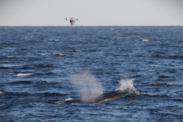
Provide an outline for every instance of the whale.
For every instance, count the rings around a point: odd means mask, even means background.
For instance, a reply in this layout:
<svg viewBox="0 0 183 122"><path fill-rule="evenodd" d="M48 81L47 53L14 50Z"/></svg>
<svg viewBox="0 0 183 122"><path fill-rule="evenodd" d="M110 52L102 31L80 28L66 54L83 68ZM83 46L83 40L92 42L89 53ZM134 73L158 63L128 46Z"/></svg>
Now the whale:
<svg viewBox="0 0 183 122"><path fill-rule="evenodd" d="M123 97L129 93L128 91L126 91L116 90L108 93L104 93L100 95L97 97L86 99L75 99L77 100L69 99L67 101L67 99L62 102L65 103L84 103L89 102L96 103L100 103L116 99Z"/></svg>

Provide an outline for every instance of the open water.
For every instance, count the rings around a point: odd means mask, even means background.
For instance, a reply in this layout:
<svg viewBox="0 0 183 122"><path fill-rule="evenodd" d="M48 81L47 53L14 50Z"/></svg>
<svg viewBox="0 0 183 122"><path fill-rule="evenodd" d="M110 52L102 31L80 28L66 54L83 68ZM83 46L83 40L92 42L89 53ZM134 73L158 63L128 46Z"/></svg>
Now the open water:
<svg viewBox="0 0 183 122"><path fill-rule="evenodd" d="M9 27L1 26L0 29L0 122L62 122L67 121L82 122L80 121L89 122L125 122L183 122L183 49L182 26L128 26L98 26L92 27L80 26L30 27ZM140 93L140 95L129 95L109 102L101 103L79 103L67 104L60 102L69 97L76 98L80 96L78 90L69 78L70 74L78 72L79 71L90 71L101 85L104 93L112 91L118 88L120 80L127 79L134 79L134 86Z"/></svg>

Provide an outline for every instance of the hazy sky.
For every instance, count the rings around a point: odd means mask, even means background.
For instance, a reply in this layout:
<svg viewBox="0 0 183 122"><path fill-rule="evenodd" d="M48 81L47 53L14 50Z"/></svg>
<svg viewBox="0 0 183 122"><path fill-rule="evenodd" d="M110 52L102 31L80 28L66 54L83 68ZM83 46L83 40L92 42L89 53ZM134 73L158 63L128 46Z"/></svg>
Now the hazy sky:
<svg viewBox="0 0 183 122"><path fill-rule="evenodd" d="M80 20L75 25L86 25L90 26L95 25L122 25L120 26L127 25L183 25L183 0L0 0L0 26L8 25L9 26L58 26L58 25L62 26L66 26L70 23L63 18L73 17Z"/></svg>

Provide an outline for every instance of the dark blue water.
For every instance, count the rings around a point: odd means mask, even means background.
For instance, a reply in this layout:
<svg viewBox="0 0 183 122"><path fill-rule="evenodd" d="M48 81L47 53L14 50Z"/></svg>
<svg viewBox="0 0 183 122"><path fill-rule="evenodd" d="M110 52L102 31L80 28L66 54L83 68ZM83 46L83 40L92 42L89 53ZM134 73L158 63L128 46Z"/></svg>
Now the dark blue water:
<svg viewBox="0 0 183 122"><path fill-rule="evenodd" d="M115 122L119 121L134 122L183 122L183 70L183 42L182 33L183 27L179 26L155 27L112 27L84 27L75 26L71 27L0 27L0 122L50 122L73 121L87 121L104 122L108 121ZM108 92L113 91L119 87L119 80L128 78L135 80L134 87L139 91L141 95L129 95L119 99L104 103L82 103L66 104L59 102L69 97L76 98L79 96L78 91L70 81L69 75L82 70L86 70L91 72L96 77L103 87L103 92Z"/></svg>

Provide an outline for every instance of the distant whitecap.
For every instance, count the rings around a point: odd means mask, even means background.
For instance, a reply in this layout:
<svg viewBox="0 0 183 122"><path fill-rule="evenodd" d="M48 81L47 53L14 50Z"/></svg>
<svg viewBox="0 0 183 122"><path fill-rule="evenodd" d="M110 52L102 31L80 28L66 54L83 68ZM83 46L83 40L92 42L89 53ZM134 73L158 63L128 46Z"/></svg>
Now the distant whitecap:
<svg viewBox="0 0 183 122"><path fill-rule="evenodd" d="M72 98L69 98L65 99L66 101L69 100L74 100Z"/></svg>
<svg viewBox="0 0 183 122"><path fill-rule="evenodd" d="M0 94L4 94L4 92L0 91Z"/></svg>
<svg viewBox="0 0 183 122"><path fill-rule="evenodd" d="M13 58L15 56L5 56L8 58Z"/></svg>
<svg viewBox="0 0 183 122"><path fill-rule="evenodd" d="M21 76L32 75L34 73L18 73L20 74L16 74L16 76Z"/></svg>
<svg viewBox="0 0 183 122"><path fill-rule="evenodd" d="M150 41L146 39L145 39L141 40L145 42Z"/></svg>

